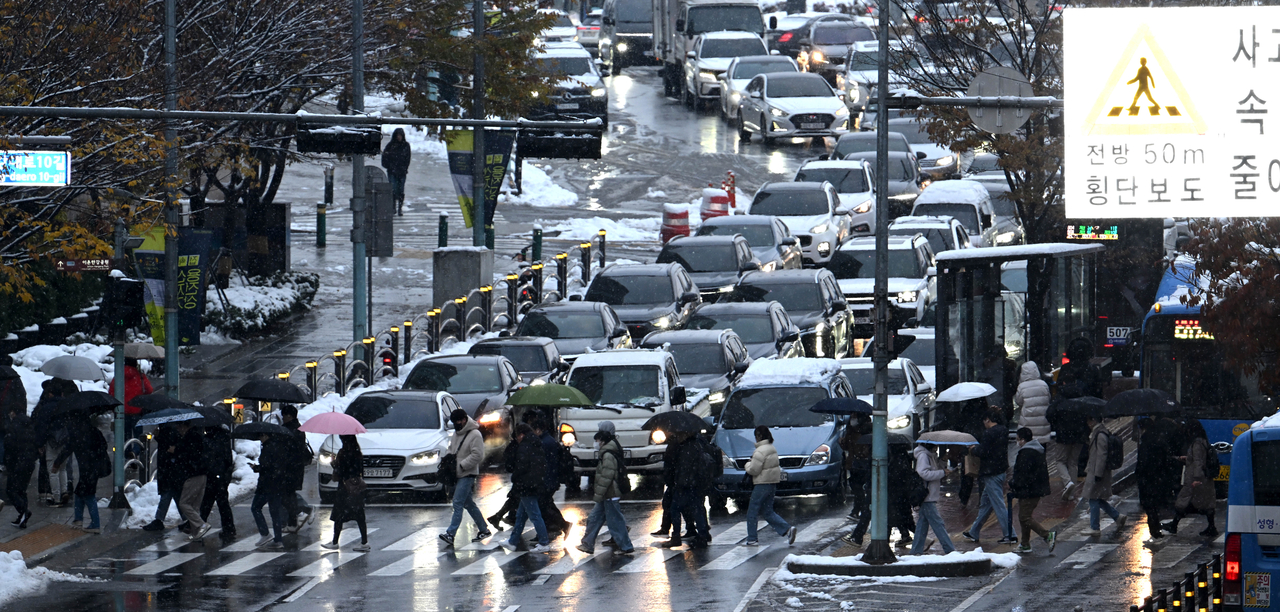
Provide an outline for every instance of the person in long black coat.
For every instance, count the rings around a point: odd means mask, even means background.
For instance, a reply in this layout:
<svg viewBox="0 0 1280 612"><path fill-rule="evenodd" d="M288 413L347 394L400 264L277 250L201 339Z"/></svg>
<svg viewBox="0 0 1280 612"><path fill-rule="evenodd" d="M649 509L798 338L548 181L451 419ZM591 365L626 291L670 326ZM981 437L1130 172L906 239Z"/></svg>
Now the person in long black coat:
<svg viewBox="0 0 1280 612"><path fill-rule="evenodd" d="M1135 469L1140 504L1148 518L1150 538L1157 539L1163 537L1161 522L1162 513L1171 511L1179 488L1182 468L1176 457L1181 454L1183 434L1177 423L1166 416L1154 419L1148 419L1141 422L1142 430Z"/></svg>
<svg viewBox="0 0 1280 612"><path fill-rule="evenodd" d="M285 511L283 499L284 494L293 494L287 467L289 441L284 435L264 435L261 437L262 447L258 464L250 464L251 469L258 473L258 482L250 509L260 535L257 546L278 550L283 548L282 534ZM271 532L262 509L270 504Z"/></svg>
<svg viewBox="0 0 1280 612"><path fill-rule="evenodd" d="M402 128L397 128L393 133L391 140L383 151L381 164L387 171L392 188L392 194L397 206L397 214L402 216L405 193L405 184L411 159L411 148L406 139L405 133Z"/></svg>
<svg viewBox="0 0 1280 612"><path fill-rule="evenodd" d="M508 545L520 549L525 545L521 540L526 518L533 523L537 537L537 547L532 552L546 552L549 548L549 535L538 505L538 498L545 485L546 456L540 440L528 424L521 424L516 429L517 457L516 468L512 475L512 485L520 498L515 524Z"/></svg>
<svg viewBox="0 0 1280 612"><path fill-rule="evenodd" d="M180 497L185 479L181 472L176 451L180 436L174 426L165 424L157 428L154 434L158 449L156 475L157 488L160 498L154 520L142 528L148 531L159 531L165 528L164 520L172 502Z"/></svg>
<svg viewBox="0 0 1280 612"><path fill-rule="evenodd" d="M234 465L230 432L224 426L206 427L204 438L205 450L205 460L207 475L204 495L200 507L201 520L207 521L216 503L220 515L221 537L226 540L234 540L236 533L233 514L229 500L228 488L231 482Z"/></svg>
<svg viewBox="0 0 1280 612"><path fill-rule="evenodd" d="M340 547L340 536L344 523L348 521L356 521L361 537L361 543L352 549L357 552L366 552L370 550L365 510L365 492L363 478L363 456L355 435L340 435L342 446L333 464L333 476L338 485L331 516L334 525L332 541L321 545L324 549L335 550Z"/></svg>
<svg viewBox="0 0 1280 612"><path fill-rule="evenodd" d="M16 527L25 529L31 516L27 492L36 463L38 451L35 429L31 420L26 414L25 405L21 409L11 406L8 415L8 427L6 441L4 448L4 464L7 472L6 487L6 499L18 512L18 517L11 523Z"/></svg>
<svg viewBox="0 0 1280 612"><path fill-rule="evenodd" d="M293 433L288 440L287 458L288 457L287 475L289 490L283 496L282 501L284 505L287 531L296 533L301 527L314 521L315 511L300 494L303 487L306 470L314 457L308 445L305 434L299 429L301 424L297 418L297 408L291 405L284 405L281 409L282 425Z"/></svg>
<svg viewBox="0 0 1280 612"><path fill-rule="evenodd" d="M67 443L50 468L52 474L67 466L69 458L74 454L79 471L74 491L74 511L73 524L82 524L84 510L88 510L90 525L83 530L89 533L99 533L101 528L96 495L96 489L99 478L106 476L110 473L110 459L107 453L106 441L98 430L89 420L87 414L69 418L65 421L68 433Z"/></svg>

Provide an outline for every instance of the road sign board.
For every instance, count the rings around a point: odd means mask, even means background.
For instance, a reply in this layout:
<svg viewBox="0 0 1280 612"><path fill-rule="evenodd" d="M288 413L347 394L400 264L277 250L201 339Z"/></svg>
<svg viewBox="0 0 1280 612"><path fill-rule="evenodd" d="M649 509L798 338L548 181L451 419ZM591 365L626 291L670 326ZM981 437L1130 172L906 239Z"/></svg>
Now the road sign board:
<svg viewBox="0 0 1280 612"><path fill-rule="evenodd" d="M1280 21L1280 7L1243 6L1239 7L1153 8L1071 8L1064 10L1064 99L1066 216L1073 219L1255 216L1280 216L1280 159L1268 137L1269 107L1280 94L1280 85L1267 71L1274 62L1280 62L1280 37L1269 28L1254 25Z"/></svg>
<svg viewBox="0 0 1280 612"><path fill-rule="evenodd" d="M1029 97L1034 95L1032 86L1022 74L1015 70L1000 66L996 66L976 75L967 91L966 95L972 97L1002 96ZM968 107L968 113L971 119L979 128L994 134L1008 134L1020 128L1030 117L1031 109L1020 108L1008 109L1002 108Z"/></svg>
<svg viewBox="0 0 1280 612"><path fill-rule="evenodd" d="M57 260L55 263L56 270L66 272L92 272L109 271L111 268L111 259L101 258L103 259L71 259Z"/></svg>
<svg viewBox="0 0 1280 612"><path fill-rule="evenodd" d="M71 162L70 153L63 151L0 151L0 186L18 187L23 186L51 186L62 187L68 185L70 178Z"/></svg>

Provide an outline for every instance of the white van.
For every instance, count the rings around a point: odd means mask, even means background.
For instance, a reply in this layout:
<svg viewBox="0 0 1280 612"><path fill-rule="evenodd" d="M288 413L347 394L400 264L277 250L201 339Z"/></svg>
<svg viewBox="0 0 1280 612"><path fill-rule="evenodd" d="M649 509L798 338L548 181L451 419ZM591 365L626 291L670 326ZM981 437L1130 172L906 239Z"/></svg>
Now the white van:
<svg viewBox="0 0 1280 612"><path fill-rule="evenodd" d="M933 182L920 193L915 202L911 216L949 216L958 220L968 233L971 247L982 247L995 246L995 235L994 210L988 190L980 182L964 179Z"/></svg>

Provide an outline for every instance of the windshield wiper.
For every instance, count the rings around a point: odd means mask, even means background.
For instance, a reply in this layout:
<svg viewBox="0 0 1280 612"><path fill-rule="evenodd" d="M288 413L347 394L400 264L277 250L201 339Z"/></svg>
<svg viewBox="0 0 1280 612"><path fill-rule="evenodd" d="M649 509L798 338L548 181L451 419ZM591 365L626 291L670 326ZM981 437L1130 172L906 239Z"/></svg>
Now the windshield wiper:
<svg viewBox="0 0 1280 612"><path fill-rule="evenodd" d="M622 409L610 405L596 404L598 405L586 406L574 406L569 408L588 410L603 409L612 410L620 414L622 413Z"/></svg>

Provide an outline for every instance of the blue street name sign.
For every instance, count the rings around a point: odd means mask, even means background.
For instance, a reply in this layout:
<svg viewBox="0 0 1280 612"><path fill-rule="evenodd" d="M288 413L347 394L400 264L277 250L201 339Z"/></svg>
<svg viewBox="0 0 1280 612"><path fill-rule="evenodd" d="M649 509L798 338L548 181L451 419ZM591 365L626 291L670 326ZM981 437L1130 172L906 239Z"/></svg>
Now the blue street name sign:
<svg viewBox="0 0 1280 612"><path fill-rule="evenodd" d="M70 153L57 151L0 151L0 186L47 186L62 187L69 184L71 165Z"/></svg>

